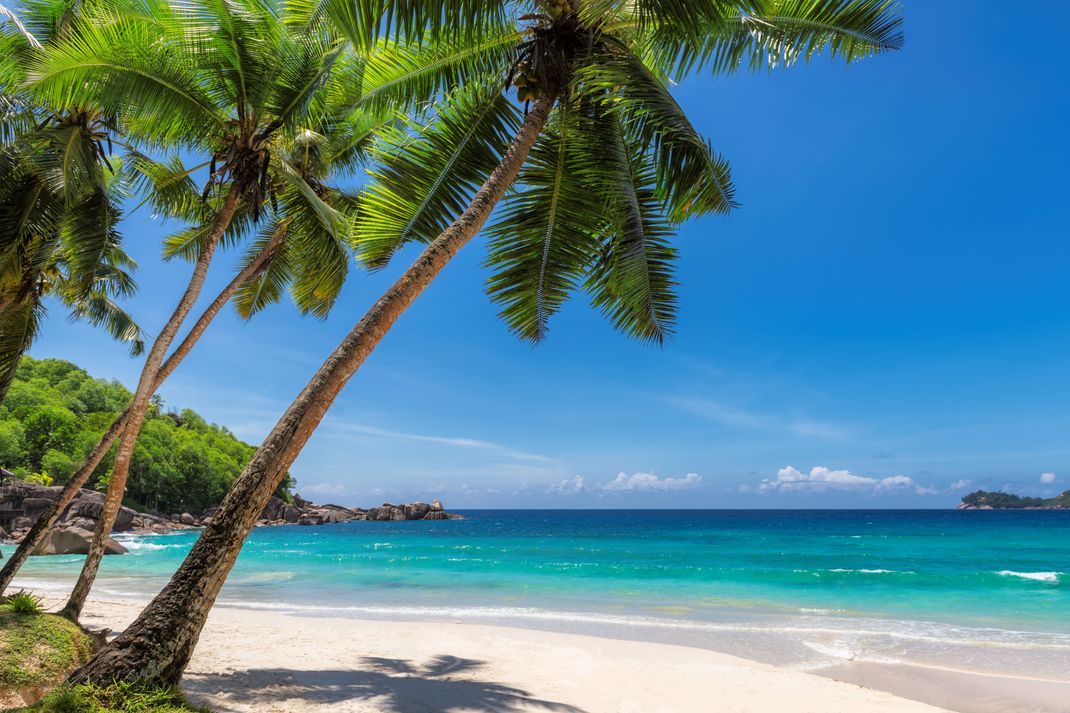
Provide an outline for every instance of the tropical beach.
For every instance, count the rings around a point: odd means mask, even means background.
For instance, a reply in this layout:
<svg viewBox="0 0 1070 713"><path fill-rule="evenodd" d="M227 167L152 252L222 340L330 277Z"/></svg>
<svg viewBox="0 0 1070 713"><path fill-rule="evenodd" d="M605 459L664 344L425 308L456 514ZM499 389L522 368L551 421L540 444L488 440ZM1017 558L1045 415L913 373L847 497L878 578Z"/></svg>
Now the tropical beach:
<svg viewBox="0 0 1070 713"><path fill-rule="evenodd" d="M250 538L217 603L182 686L193 701L217 710L502 710L694 710L699 699L729 710L792 705L802 710L927 710L908 701L966 713L1064 710L1070 687L1064 664L1070 653L1069 605L1062 566L1070 539L1068 512L715 511L483 511L448 522L355 522L317 527L259 527ZM107 559L83 624L121 631L167 579L197 534L181 530L163 535L118 535L131 554ZM77 574L78 556L33 559L16 585L44 593L57 606Z"/></svg>
<svg viewBox="0 0 1070 713"><path fill-rule="evenodd" d="M0 4L0 706L36 713L195 713L233 711L676 713L723 711L1070 713L1070 411L1065 150L1070 98L1061 30L1068 9L1046 8L1024 33L996 0L312 0L6 0Z"/></svg>
<svg viewBox="0 0 1070 713"><path fill-rule="evenodd" d="M216 609L182 685L190 701L220 711L526 711L690 711L707 704L728 711L781 708L818 713L876 710L898 713L930 713L944 709L901 699L894 695L769 666L731 656L673 646L468 624L427 624L305 617L231 609ZM136 615L137 606L92 601L86 621L94 624L124 626ZM1062 704L1057 696L1066 689L1053 691L1052 704Z"/></svg>

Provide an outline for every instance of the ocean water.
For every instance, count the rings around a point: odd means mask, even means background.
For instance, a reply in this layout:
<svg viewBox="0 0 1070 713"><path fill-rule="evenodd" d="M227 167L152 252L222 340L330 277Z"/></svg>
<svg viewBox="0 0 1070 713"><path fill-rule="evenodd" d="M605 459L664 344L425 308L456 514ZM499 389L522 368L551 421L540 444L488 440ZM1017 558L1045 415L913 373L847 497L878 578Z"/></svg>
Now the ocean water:
<svg viewBox="0 0 1070 713"><path fill-rule="evenodd" d="M513 511L466 511L466 520L387 523L358 522L320 527L283 526L257 529L250 537L220 597L219 605L276 609L293 613L415 620L473 621L678 643L730 652L782 665L814 669L846 660L917 663L961 670L1070 681L1070 511ZM104 559L95 593L103 597L145 597L161 589L198 534L196 530L157 536L119 536L132 553ZM54 590L69 589L80 568L82 557L31 557L15 585Z"/></svg>

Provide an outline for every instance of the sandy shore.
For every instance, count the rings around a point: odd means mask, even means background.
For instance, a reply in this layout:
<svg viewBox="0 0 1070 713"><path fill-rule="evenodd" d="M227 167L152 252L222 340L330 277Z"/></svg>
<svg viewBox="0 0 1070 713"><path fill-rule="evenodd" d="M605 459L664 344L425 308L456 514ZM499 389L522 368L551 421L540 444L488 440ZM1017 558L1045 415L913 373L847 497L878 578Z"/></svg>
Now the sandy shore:
<svg viewBox="0 0 1070 713"><path fill-rule="evenodd" d="M695 648L471 624L394 622L296 616L278 613L217 607L212 613L182 685L191 700L219 711L255 711L417 713L533 712L572 713L762 713L781 710L796 713L934 713L942 709L856 685ZM86 626L122 629L141 608L137 603L91 601L84 618Z"/></svg>
<svg viewBox="0 0 1070 713"><path fill-rule="evenodd" d="M891 665L862 662L851 662L821 670L817 673L839 680L893 693L965 713L1070 713L1070 683L1017 677L983 675L958 671L897 664Z"/></svg>

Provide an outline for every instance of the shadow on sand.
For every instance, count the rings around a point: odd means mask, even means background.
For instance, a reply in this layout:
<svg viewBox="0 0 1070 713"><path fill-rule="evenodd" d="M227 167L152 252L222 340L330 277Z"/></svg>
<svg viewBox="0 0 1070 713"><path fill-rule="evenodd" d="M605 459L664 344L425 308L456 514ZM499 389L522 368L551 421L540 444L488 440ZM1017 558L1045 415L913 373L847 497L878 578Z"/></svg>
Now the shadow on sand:
<svg viewBox="0 0 1070 713"><path fill-rule="evenodd" d="M195 702L207 704L219 711L261 710L285 703L298 701L332 711L354 710L360 702L369 705L368 709L390 713L452 713L456 711L545 711L549 713L585 713L582 709L567 704L539 699L522 689L478 679L478 671L486 662L442 655L420 664L400 659L368 657L360 659L359 669L299 670L280 668L253 669L227 674L186 672L182 688Z"/></svg>

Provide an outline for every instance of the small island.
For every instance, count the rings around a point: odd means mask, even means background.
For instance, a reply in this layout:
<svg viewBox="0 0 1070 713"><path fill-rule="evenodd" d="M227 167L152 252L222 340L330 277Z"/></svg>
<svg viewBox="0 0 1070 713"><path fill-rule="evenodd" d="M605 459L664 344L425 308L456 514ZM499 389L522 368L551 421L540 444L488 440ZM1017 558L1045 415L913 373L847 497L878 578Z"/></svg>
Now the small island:
<svg viewBox="0 0 1070 713"><path fill-rule="evenodd" d="M1070 509L1070 489L1053 498L1043 498L1023 496L999 491L990 491L978 490L965 495L957 509L975 510L1036 509Z"/></svg>

